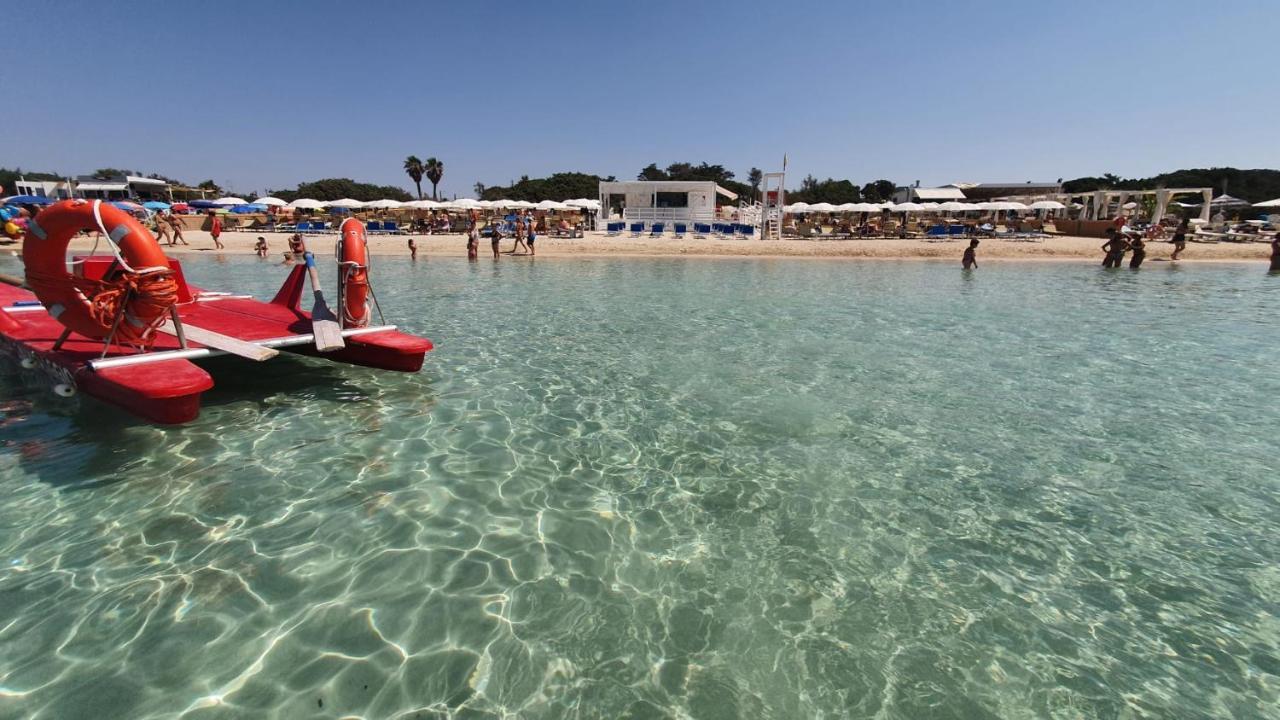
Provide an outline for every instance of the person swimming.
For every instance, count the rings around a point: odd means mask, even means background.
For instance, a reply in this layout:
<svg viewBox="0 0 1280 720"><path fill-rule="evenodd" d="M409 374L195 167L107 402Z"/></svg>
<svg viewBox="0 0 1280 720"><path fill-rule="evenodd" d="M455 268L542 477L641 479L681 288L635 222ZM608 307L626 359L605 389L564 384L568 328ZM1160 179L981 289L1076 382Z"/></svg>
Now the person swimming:
<svg viewBox="0 0 1280 720"><path fill-rule="evenodd" d="M962 266L964 270L976 269L978 266L976 260L976 249L981 241L975 238L970 241L969 246L964 250L962 258Z"/></svg>

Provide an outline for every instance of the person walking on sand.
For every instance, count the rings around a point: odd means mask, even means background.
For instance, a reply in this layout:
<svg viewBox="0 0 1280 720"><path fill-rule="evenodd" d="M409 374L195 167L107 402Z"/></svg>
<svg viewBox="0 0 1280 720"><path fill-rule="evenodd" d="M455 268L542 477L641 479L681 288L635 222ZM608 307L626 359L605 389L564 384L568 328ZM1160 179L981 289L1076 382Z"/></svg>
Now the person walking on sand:
<svg viewBox="0 0 1280 720"><path fill-rule="evenodd" d="M1124 255L1127 249L1127 243L1121 235L1116 231L1114 227L1107 227L1106 234L1109 240L1100 247L1106 252L1103 263L1103 268L1119 268L1123 261Z"/></svg>
<svg viewBox="0 0 1280 720"><path fill-rule="evenodd" d="M517 247L523 246L527 252L528 247L524 240L525 232L525 227L523 217L517 214L514 224L514 237L515 241L512 249L509 254L514 254Z"/></svg>
<svg viewBox="0 0 1280 720"><path fill-rule="evenodd" d="M526 245L528 252L531 256L535 254L535 249L534 244L536 239L535 222L532 216L529 219L526 241Z"/></svg>
<svg viewBox="0 0 1280 720"><path fill-rule="evenodd" d="M1132 254L1129 267L1135 270L1140 268L1145 258L1145 242L1140 236L1136 236L1129 241Z"/></svg>
<svg viewBox="0 0 1280 720"><path fill-rule="evenodd" d="M162 242L168 246L173 246L174 242L171 232L171 228L162 211L155 214L154 219L155 228L158 235L157 242Z"/></svg>
<svg viewBox="0 0 1280 720"><path fill-rule="evenodd" d="M1178 260L1181 252L1186 248L1186 235L1189 228L1189 219L1184 217L1177 227L1173 236L1170 242L1174 245L1174 249L1170 259L1174 261Z"/></svg>
<svg viewBox="0 0 1280 720"><path fill-rule="evenodd" d="M220 241L220 236L222 232L222 221L212 209L208 212L210 219L210 233L215 245L215 249L220 250L224 249L223 245Z"/></svg>
<svg viewBox="0 0 1280 720"><path fill-rule="evenodd" d="M416 262L417 250L417 246L414 239L411 236L407 241L407 246L409 250L412 261Z"/></svg>
<svg viewBox="0 0 1280 720"><path fill-rule="evenodd" d="M970 241L969 247L964 250L962 258L962 266L964 270L976 269L978 265L976 261L976 249L981 242L975 238Z"/></svg>
<svg viewBox="0 0 1280 720"><path fill-rule="evenodd" d="M173 244L189 245L184 238L182 233L183 225L176 215L171 213L165 216L165 220L171 228L173 233Z"/></svg>

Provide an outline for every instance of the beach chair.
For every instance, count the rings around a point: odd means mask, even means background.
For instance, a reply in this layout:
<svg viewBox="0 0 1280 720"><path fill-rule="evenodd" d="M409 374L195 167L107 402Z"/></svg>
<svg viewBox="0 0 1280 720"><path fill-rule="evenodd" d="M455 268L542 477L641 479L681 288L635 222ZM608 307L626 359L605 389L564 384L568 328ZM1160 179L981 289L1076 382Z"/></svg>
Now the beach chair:
<svg viewBox="0 0 1280 720"><path fill-rule="evenodd" d="M617 236L621 234L625 226L624 223L618 222L609 222L607 225L607 229L606 236Z"/></svg>
<svg viewBox="0 0 1280 720"><path fill-rule="evenodd" d="M705 239L707 235L711 233L711 225L704 223L695 223L694 228L693 237L699 239Z"/></svg>
<svg viewBox="0 0 1280 720"><path fill-rule="evenodd" d="M300 222L296 225L295 232L300 233L307 233L312 231L312 223L308 222Z"/></svg>
<svg viewBox="0 0 1280 720"><path fill-rule="evenodd" d="M740 224L738 227L738 234L745 240L751 240L755 238L755 226L748 224Z"/></svg>
<svg viewBox="0 0 1280 720"><path fill-rule="evenodd" d="M660 237L664 234L665 228L665 223L659 222L654 222L651 227L650 237Z"/></svg>
<svg viewBox="0 0 1280 720"><path fill-rule="evenodd" d="M366 232L370 234L379 233L383 231L381 222L377 221L368 221L366 224Z"/></svg>
<svg viewBox="0 0 1280 720"><path fill-rule="evenodd" d="M313 222L312 225L312 232L319 233L324 233L328 231L328 226L327 222Z"/></svg>
<svg viewBox="0 0 1280 720"><path fill-rule="evenodd" d="M637 238L643 234L645 227L643 222L635 222L630 224L630 237Z"/></svg>
<svg viewBox="0 0 1280 720"><path fill-rule="evenodd" d="M382 229L385 234L402 234L403 231L400 229L396 221L384 221L382 224Z"/></svg>
<svg viewBox="0 0 1280 720"><path fill-rule="evenodd" d="M674 233L674 237L677 239L683 239L684 236L687 230L687 224L683 223L674 223L673 227Z"/></svg>

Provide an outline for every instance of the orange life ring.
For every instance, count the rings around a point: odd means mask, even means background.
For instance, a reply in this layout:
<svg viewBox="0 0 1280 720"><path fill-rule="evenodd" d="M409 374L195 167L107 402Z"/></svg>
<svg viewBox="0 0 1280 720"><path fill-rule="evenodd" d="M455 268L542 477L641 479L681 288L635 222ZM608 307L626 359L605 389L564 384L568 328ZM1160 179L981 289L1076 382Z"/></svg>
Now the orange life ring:
<svg viewBox="0 0 1280 720"><path fill-rule="evenodd" d="M27 284L52 316L69 329L86 337L150 347L158 324L162 323L177 300L177 284L167 258L151 233L130 214L107 203L78 199L58 202L39 213L30 223L23 242L23 256ZM101 231L116 249L116 267L108 276L98 279L79 276L67 271L66 252L70 240L81 230Z"/></svg>
<svg viewBox="0 0 1280 720"><path fill-rule="evenodd" d="M342 309L342 323L344 327L362 327L368 325L370 319L368 269L369 260L365 225L356 218L348 218L340 225L340 239L336 249L339 271L338 283Z"/></svg>

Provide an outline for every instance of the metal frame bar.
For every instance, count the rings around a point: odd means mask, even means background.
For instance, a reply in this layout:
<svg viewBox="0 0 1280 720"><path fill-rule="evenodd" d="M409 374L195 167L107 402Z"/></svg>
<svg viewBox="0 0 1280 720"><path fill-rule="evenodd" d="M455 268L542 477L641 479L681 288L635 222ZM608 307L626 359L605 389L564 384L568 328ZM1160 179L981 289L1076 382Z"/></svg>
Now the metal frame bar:
<svg viewBox="0 0 1280 720"><path fill-rule="evenodd" d="M149 352L88 361L87 366L94 371L118 367L146 364L171 360L204 358L229 354L224 351L208 348L190 348L192 349ZM259 340L246 340L245 342L269 348L289 347L314 343L314 334L300 334ZM349 329L341 332L343 338L371 333L396 330L398 326L392 325Z"/></svg>

